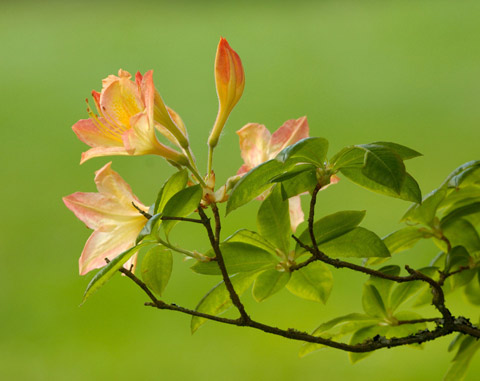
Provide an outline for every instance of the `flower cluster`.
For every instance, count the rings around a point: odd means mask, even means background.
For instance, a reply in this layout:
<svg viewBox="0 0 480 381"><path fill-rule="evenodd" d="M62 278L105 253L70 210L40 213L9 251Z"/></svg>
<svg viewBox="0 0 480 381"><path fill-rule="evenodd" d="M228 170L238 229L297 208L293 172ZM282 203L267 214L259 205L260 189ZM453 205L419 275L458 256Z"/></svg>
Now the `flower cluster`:
<svg viewBox="0 0 480 381"><path fill-rule="evenodd" d="M134 78L126 70L119 70L118 75L110 75L103 80L101 92L91 91L96 112L87 104L88 119L82 119L73 125L73 130L79 139L92 148L81 154L81 163L96 157L115 155L135 156L152 154L160 156L180 170L187 168L192 175L189 185L200 184L203 190L201 208L227 200L229 191L238 178L262 163L273 158L284 148L309 136L309 128L305 117L287 121L273 135L261 124L249 123L238 131L241 153L244 163L238 171L226 184L215 190L215 174L212 169L212 155L228 117L242 95L245 83L245 73L240 58L225 39L221 37L217 50L215 62L215 81L219 103L217 116L208 139L209 151L209 160L206 177L201 175L191 149L185 124L177 113L166 105L153 83L153 71L148 71L143 75L138 72ZM75 193L63 198L65 205L94 232L87 241L79 261L80 275L102 266L135 244L136 238L147 222L149 208L140 202L132 192L130 187L111 167L110 162L96 172L95 179L98 193ZM304 219L299 196L290 198L290 218L293 231ZM125 266L135 267L136 258L132 258Z"/></svg>

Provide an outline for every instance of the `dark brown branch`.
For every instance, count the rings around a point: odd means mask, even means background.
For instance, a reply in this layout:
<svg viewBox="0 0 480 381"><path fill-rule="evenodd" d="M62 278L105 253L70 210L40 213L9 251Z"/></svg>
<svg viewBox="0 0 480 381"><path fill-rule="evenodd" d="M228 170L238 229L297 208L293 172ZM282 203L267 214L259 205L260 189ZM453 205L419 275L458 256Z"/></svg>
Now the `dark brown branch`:
<svg viewBox="0 0 480 381"><path fill-rule="evenodd" d="M439 271L440 275L440 277L438 283L441 286L443 286L446 279L449 278L449 277L462 272L471 268L468 266L460 266L459 269L456 270L451 272L447 272Z"/></svg>
<svg viewBox="0 0 480 381"><path fill-rule="evenodd" d="M422 319L404 320L399 320L397 321L397 325L402 325L417 324L421 323L434 322L439 324L443 322L442 318L420 318Z"/></svg>
<svg viewBox="0 0 480 381"><path fill-rule="evenodd" d="M189 222L203 224L203 221L199 219L188 218L184 217L177 217L165 216L161 216L160 219L164 221L171 220Z"/></svg>
<svg viewBox="0 0 480 381"><path fill-rule="evenodd" d="M182 307L175 304L169 304L157 299L144 283L129 270L121 267L120 271L133 281L147 294L151 301L144 304L163 310L169 310L183 313L188 315L195 316L222 323L232 325L243 327L248 327L279 336L294 340L319 344L349 352L369 352L384 348L388 348L430 341L450 334L454 332L458 332L470 335L474 337L480 338L480 330L471 324L468 319L461 317L456 318L447 324L441 325L445 322L441 319L420 319L401 322L404 324L411 324L430 321L437 322L437 328L433 330L424 330L411 335L399 338L390 338L380 337L367 340L362 343L353 345L347 344L316 336L293 329L286 330L254 321L250 319L247 320L242 318L236 319L224 318L200 312Z"/></svg>
<svg viewBox="0 0 480 381"><path fill-rule="evenodd" d="M318 260L315 256L311 256L310 258L301 263L290 266L289 269L291 272L299 270L304 267L309 265L309 264Z"/></svg>
<svg viewBox="0 0 480 381"><path fill-rule="evenodd" d="M212 210L214 214L215 222L215 234L213 231L210 222L210 220L200 206L198 208L198 212L205 227L212 247L215 253L217 263L221 271L223 280L233 303L240 313L242 321L247 321L251 320L234 288L227 271L223 256L220 249L220 229L221 231L220 219L218 209L215 204L212 204Z"/></svg>
<svg viewBox="0 0 480 381"><path fill-rule="evenodd" d="M316 203L317 195L321 188L321 185L317 184L312 193L310 204L308 221L308 225L310 237L312 243L312 247L317 248L317 244L316 239L313 228L314 222L315 207Z"/></svg>

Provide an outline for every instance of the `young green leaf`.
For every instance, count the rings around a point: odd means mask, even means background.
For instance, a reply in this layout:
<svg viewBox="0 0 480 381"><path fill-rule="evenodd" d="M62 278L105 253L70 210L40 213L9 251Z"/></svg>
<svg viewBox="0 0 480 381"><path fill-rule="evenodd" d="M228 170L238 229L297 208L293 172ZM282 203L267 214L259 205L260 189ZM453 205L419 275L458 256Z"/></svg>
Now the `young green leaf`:
<svg viewBox="0 0 480 381"><path fill-rule="evenodd" d="M200 185L193 185L195 186L188 187L173 195L166 204L163 210L163 216L176 217L186 217L197 209L198 206L202 197L203 192ZM163 222L164 231L167 236L172 229L179 221L177 220L168 220Z"/></svg>
<svg viewBox="0 0 480 381"><path fill-rule="evenodd" d="M407 211L403 217L402 216L402 221L407 221L411 223L418 223L430 226L433 224L433 220L436 214L438 208L440 204L444 199L447 193L446 189L436 189L426 196L421 204L412 205Z"/></svg>
<svg viewBox="0 0 480 381"><path fill-rule="evenodd" d="M180 171L175 173L165 182L158 195L155 204L154 214L161 213L166 204L171 197L186 187L188 179L188 170L184 169Z"/></svg>
<svg viewBox="0 0 480 381"><path fill-rule="evenodd" d="M392 255L399 252L412 248L420 239L425 238L426 234L417 228L416 227L408 226L392 233L383 238L383 241Z"/></svg>
<svg viewBox="0 0 480 381"><path fill-rule="evenodd" d="M270 242L283 253L288 255L290 244L290 236L291 232L288 200L283 200L281 193L281 187L277 185L266 199L262 202L257 215L257 227L260 235Z"/></svg>
<svg viewBox="0 0 480 381"><path fill-rule="evenodd" d="M276 247L266 240L266 239L256 232L245 229L242 229L237 231L232 235L228 237L225 241L228 242L241 242L255 246L260 248L275 255L277 254Z"/></svg>
<svg viewBox="0 0 480 381"><path fill-rule="evenodd" d="M328 142L326 139L318 137L309 137L301 140L296 143L285 148L277 155L275 159L283 163L284 163L288 160L310 163L323 169L328 149Z"/></svg>
<svg viewBox="0 0 480 381"><path fill-rule="evenodd" d="M390 291L395 282L389 280L377 277L371 276L365 284L372 285L376 288L382 300L384 306L387 311L389 310L389 303ZM390 276L398 276L400 273L400 267L395 265L389 265L381 268L378 271Z"/></svg>
<svg viewBox="0 0 480 381"><path fill-rule="evenodd" d="M406 170L401 157L391 150L382 146L371 144L357 146L366 151L364 165L361 172L368 178L375 182L395 191L398 195L401 192L406 174Z"/></svg>
<svg viewBox="0 0 480 381"><path fill-rule="evenodd" d="M365 216L366 211L342 211L324 217L315 222L313 226L313 229L317 244L320 244L336 238L352 230L362 221ZM299 237L299 240L306 245L310 245L312 244L308 227L306 228ZM296 256L306 251L301 246L297 244L296 249Z"/></svg>
<svg viewBox="0 0 480 381"><path fill-rule="evenodd" d="M378 290L374 285L366 283L364 286L362 300L363 309L367 315L380 318L384 317L388 317L387 311L381 296Z"/></svg>
<svg viewBox="0 0 480 381"><path fill-rule="evenodd" d="M89 283L85 292L82 303L83 304L86 300L89 297L96 291L100 288L122 267L137 251L146 246L150 244L150 242L146 242L135 246L125 251L113 259L104 267L98 271Z"/></svg>
<svg viewBox="0 0 480 381"><path fill-rule="evenodd" d="M210 290L202 299L197 306L195 310L200 312L217 316L221 313L230 308L232 304L229 293L223 281L222 281ZM253 273L243 273L234 275L230 277L233 286L237 294L240 296L247 290L258 275L258 271ZM191 322L191 332L193 333L208 320L197 316L193 316Z"/></svg>
<svg viewBox="0 0 480 381"><path fill-rule="evenodd" d="M378 257L389 257L390 254L387 248L381 239L374 233L362 227L357 227L347 233L336 238L320 244L317 247L328 256L333 258L346 257L357 257L361 258Z"/></svg>
<svg viewBox="0 0 480 381"><path fill-rule="evenodd" d="M473 203L461 206L461 207L451 210L449 210L449 213L441 219L441 226L444 227L451 223L457 219L467 216L471 214L475 214L480 213L480 202L473 202Z"/></svg>
<svg viewBox="0 0 480 381"><path fill-rule="evenodd" d="M274 267L278 263L278 259L269 252L259 247L241 242L233 242L229 241L220 244L220 248L227 269L230 275L241 272L259 271ZM201 274L210 275L222 275L219 267L217 261L202 262L198 261L190 268L194 271ZM213 256L212 250L206 253L207 256Z"/></svg>
<svg viewBox="0 0 480 381"><path fill-rule="evenodd" d="M301 298L318 302L326 303L331 291L333 284L333 277L331 271L324 263L316 261L298 270L293 272L289 282L286 287L293 294Z"/></svg>
<svg viewBox="0 0 480 381"><path fill-rule="evenodd" d="M170 278L172 270L173 260L171 251L162 246L158 245L150 249L143 258L141 271L143 280L148 287L159 296L162 296L164 290Z"/></svg>
<svg viewBox="0 0 480 381"><path fill-rule="evenodd" d="M393 290L390 297L389 307L392 313L401 305L411 299L415 294L421 290L427 290L428 301L431 301L432 297L430 289L426 283L421 281L412 281L398 284ZM432 278L437 272L437 267L426 267L418 270L422 273Z"/></svg>
<svg viewBox="0 0 480 381"><path fill-rule="evenodd" d="M288 282L290 278L290 273L283 271L282 272L275 269L271 269L263 272L256 278L252 291L254 297L257 302L261 302L270 296L284 288Z"/></svg>
<svg viewBox="0 0 480 381"><path fill-rule="evenodd" d="M447 187L458 188L472 184L480 184L480 160L476 160L465 163L453 171L447 178L442 185Z"/></svg>
<svg viewBox="0 0 480 381"><path fill-rule="evenodd" d="M289 169L291 167L273 159L259 165L251 170L240 179L233 189L227 203L227 214L257 197L272 186L270 182L271 179Z"/></svg>
<svg viewBox="0 0 480 381"><path fill-rule="evenodd" d="M413 202L420 203L422 199L421 192L418 184L412 176L406 173L405 178L401 187L400 193L398 193L392 189L374 181L367 177L363 172L361 168L351 167L341 168L340 172L350 180L358 185L363 187L371 191L391 197Z"/></svg>

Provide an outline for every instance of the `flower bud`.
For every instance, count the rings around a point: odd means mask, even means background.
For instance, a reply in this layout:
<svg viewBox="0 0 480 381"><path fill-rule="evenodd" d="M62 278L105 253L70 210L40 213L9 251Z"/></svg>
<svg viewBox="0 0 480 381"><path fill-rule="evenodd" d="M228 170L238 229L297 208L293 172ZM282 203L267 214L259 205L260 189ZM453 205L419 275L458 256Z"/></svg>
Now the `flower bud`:
<svg viewBox="0 0 480 381"><path fill-rule="evenodd" d="M230 113L240 98L243 92L245 83L245 79L243 67L240 58L237 53L233 50L225 39L221 38L217 49L215 65L215 77L217 94L219 101L219 109L216 120L208 141L209 147L216 147L220 134L227 119Z"/></svg>

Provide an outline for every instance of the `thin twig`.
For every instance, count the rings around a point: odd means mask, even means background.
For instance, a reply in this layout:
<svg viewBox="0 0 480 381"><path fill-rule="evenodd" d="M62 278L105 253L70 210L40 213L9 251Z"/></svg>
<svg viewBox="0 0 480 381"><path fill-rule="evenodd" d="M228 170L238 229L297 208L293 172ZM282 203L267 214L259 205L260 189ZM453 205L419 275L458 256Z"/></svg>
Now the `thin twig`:
<svg viewBox="0 0 480 381"><path fill-rule="evenodd" d="M223 256L220 249L220 229L221 231L220 219L218 209L214 203L212 205L212 210L214 214L215 222L215 234L213 231L210 222L210 220L200 206L198 208L198 212L205 227L212 247L215 253L216 259L217 262L222 274L223 280L233 303L240 313L241 317L245 322L251 320L234 288L227 271Z"/></svg>
<svg viewBox="0 0 480 381"><path fill-rule="evenodd" d="M165 216L161 216L160 219L164 221L172 220L176 221L180 221L196 223L203 224L203 221L199 219L188 218L184 217L179 217Z"/></svg>

